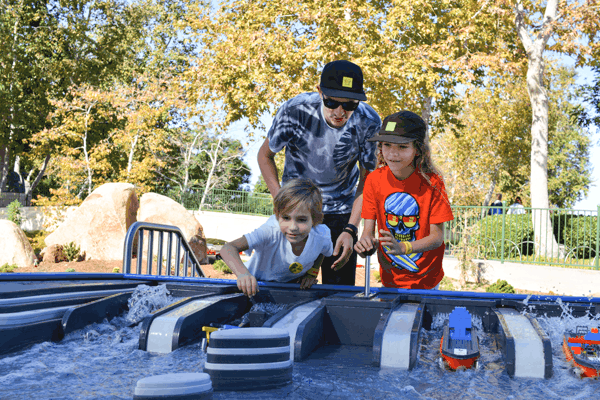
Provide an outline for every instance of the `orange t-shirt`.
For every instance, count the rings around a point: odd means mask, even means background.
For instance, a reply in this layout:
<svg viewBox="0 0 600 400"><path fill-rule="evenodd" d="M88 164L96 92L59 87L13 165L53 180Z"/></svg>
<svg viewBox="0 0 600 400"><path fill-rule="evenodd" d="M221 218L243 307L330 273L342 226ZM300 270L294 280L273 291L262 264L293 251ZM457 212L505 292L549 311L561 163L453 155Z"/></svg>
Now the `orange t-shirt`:
<svg viewBox="0 0 600 400"><path fill-rule="evenodd" d="M376 231L383 229L390 231L399 242L404 241L412 242L427 237L430 233L430 224L437 224L453 220L453 216L442 179L434 174L427 174L431 181L431 185L416 171L405 180L398 180L386 165L372 172L367 176L363 193L362 218L376 220L377 224ZM420 253L399 256L387 254L380 244L378 251L378 257L382 282L385 287L431 289L441 281L444 275L442 264L445 247L444 243L436 249Z"/></svg>

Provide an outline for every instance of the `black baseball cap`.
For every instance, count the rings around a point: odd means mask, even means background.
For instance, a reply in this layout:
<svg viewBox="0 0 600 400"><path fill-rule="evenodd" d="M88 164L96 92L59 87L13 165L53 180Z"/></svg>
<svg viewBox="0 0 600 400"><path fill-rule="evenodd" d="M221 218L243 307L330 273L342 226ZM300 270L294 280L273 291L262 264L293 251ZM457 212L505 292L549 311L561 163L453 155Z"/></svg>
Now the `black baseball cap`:
<svg viewBox="0 0 600 400"><path fill-rule="evenodd" d="M361 68L357 65L351 62L344 60L338 60L327 63L324 67L321 75L320 86L321 90L326 96L331 97L347 98L362 101L368 100L363 89L363 76Z"/></svg>
<svg viewBox="0 0 600 400"><path fill-rule="evenodd" d="M378 134L367 140L370 141L378 141L394 143L407 143L416 140L424 141L427 130L427 126L423 119L418 115L409 111L400 111L389 116L384 119L382 126Z"/></svg>

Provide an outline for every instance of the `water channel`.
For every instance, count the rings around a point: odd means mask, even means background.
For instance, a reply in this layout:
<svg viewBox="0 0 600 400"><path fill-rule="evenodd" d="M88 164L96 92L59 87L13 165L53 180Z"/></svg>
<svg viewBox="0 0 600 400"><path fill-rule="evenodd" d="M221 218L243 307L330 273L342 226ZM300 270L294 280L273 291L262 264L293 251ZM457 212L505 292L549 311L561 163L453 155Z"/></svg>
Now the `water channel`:
<svg viewBox="0 0 600 400"><path fill-rule="evenodd" d="M412 371L382 370L370 366L372 355L371 347L351 346L325 346L314 352L306 361L295 363L292 384L282 388L258 392L214 392L215 399L422 399L545 399L600 399L600 381L577 377L563 355L561 347L562 333L579 325L598 326L600 318L575 318L569 313L568 306L563 304L563 316L559 318L537 317L540 324L551 339L553 351L553 377L547 380L510 378L505 371L503 358L492 335L480 333L481 357L478 369L454 372L441 367L439 361L439 347L444 316L439 316L433 321L432 330L422 330L417 365ZM0 375L1 399L131 399L137 380L154 375L181 372L201 372L206 358L199 344L183 347L169 354L152 354L138 349L140 324L136 324L148 313L176 301L163 286L154 287L140 286L133 295L130 311L122 316L70 333L59 343L45 342L0 358ZM482 324L475 317L474 326Z"/></svg>

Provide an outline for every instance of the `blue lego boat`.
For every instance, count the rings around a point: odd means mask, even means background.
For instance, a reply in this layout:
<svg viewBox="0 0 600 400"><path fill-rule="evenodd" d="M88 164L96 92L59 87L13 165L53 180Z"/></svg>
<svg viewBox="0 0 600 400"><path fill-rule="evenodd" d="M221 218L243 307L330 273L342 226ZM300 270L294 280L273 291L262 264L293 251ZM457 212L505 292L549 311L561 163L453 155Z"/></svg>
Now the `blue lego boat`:
<svg viewBox="0 0 600 400"><path fill-rule="evenodd" d="M445 363L450 369L455 370L462 368L468 369L473 367L480 355L477 329L472 326L471 315L465 307L456 307L450 314L448 322L443 329L443 335L440 344L440 352Z"/></svg>

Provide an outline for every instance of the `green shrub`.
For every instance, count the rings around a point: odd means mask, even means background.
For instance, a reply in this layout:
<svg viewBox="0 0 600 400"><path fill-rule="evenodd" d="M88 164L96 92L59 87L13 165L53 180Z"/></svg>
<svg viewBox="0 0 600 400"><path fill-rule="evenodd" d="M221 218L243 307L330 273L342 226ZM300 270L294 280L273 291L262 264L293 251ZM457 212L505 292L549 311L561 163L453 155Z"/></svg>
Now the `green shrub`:
<svg viewBox="0 0 600 400"><path fill-rule="evenodd" d="M8 220L13 222L14 223L19 226L22 222L23 218L21 212L21 203L17 200L15 200L9 204L7 208L7 212Z"/></svg>
<svg viewBox="0 0 600 400"><path fill-rule="evenodd" d="M223 260L216 260L214 264L213 263L213 268L218 271L223 272L227 274L231 274L233 273L232 271Z"/></svg>
<svg viewBox="0 0 600 400"><path fill-rule="evenodd" d="M474 231L473 238L477 243L481 243L485 248L485 255L489 258L500 258L502 254L501 246L502 242L502 230L503 220L505 223L504 242L504 257L517 256L515 245L518 246L521 255L525 256L534 254L534 248L532 243L524 243L534 241L534 232L530 214L523 214L521 215L496 215L488 216L477 222Z"/></svg>
<svg viewBox="0 0 600 400"><path fill-rule="evenodd" d="M439 290L450 291L454 291L455 289L451 281L448 277L444 276L444 277L440 283L439 288Z"/></svg>
<svg viewBox="0 0 600 400"><path fill-rule="evenodd" d="M207 238L206 241L207 244L218 245L223 245L227 242L225 240L213 238Z"/></svg>
<svg viewBox="0 0 600 400"><path fill-rule="evenodd" d="M66 272L75 272L77 271L73 268L68 268L67 267Z"/></svg>
<svg viewBox="0 0 600 400"><path fill-rule="evenodd" d="M114 273L118 273L120 272L120 268L118 267L114 267L112 271Z"/></svg>
<svg viewBox="0 0 600 400"><path fill-rule="evenodd" d="M515 293L515 291L512 285L508 284L507 281L498 279L495 283L486 288L486 292L495 293Z"/></svg>
<svg viewBox="0 0 600 400"><path fill-rule="evenodd" d="M381 278L380 273L379 271L374 271L373 276L375 277L376 281L380 283L381 282Z"/></svg>
<svg viewBox="0 0 600 400"><path fill-rule="evenodd" d="M30 243L36 255L39 255L41 251L46 247L45 239L49 234L50 232L43 230L38 230L34 231L26 231L24 232Z"/></svg>
<svg viewBox="0 0 600 400"><path fill-rule="evenodd" d="M75 244L74 242L71 242L63 246L63 250L65 255L66 256L68 261L72 261L77 260L80 254L80 247Z"/></svg>
<svg viewBox="0 0 600 400"><path fill-rule="evenodd" d="M571 216L566 222L561 230L563 231L564 244L570 249L578 249L573 255L579 259L586 259L596 257L596 248L597 222L597 217L589 216Z"/></svg>
<svg viewBox="0 0 600 400"><path fill-rule="evenodd" d="M10 273L14 272L14 270L18 268L18 266L13 264L11 265L10 265L7 263L3 264L5 265L0 266L0 273Z"/></svg>

